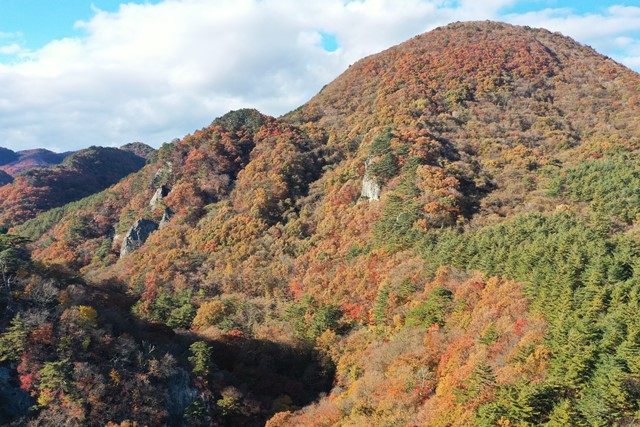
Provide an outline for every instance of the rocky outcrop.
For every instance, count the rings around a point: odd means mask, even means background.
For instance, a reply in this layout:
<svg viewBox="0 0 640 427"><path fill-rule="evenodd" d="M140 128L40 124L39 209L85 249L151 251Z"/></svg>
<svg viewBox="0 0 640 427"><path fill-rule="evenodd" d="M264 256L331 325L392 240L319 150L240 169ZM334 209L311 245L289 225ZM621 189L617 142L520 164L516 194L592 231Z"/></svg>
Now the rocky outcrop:
<svg viewBox="0 0 640 427"><path fill-rule="evenodd" d="M169 193L169 188L163 185L158 188L151 199L149 204L151 208L155 208Z"/></svg>
<svg viewBox="0 0 640 427"><path fill-rule="evenodd" d="M170 208L165 208L164 212L159 224L159 228L162 229L171 219L173 215L173 213Z"/></svg>
<svg viewBox="0 0 640 427"><path fill-rule="evenodd" d="M369 171L370 160L365 161L365 173L363 177L362 183L361 196L370 200L379 200L381 191L381 188L377 180Z"/></svg>
<svg viewBox="0 0 640 427"><path fill-rule="evenodd" d="M141 219L136 221L126 234L122 243L120 253L121 258L127 254L134 251L142 246L148 238L150 234L158 229L158 224L153 221L145 219Z"/></svg>

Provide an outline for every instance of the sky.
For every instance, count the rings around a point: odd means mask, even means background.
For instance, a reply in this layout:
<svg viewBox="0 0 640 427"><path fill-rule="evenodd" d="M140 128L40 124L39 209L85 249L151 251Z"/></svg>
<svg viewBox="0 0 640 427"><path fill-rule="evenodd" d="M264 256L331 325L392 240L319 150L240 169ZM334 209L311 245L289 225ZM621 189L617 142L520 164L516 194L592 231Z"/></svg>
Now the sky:
<svg viewBox="0 0 640 427"><path fill-rule="evenodd" d="M74 150L92 145L115 146L138 140L156 146L208 125L215 118L233 109L251 107L276 117L298 107L358 59L401 42L413 36L450 22L490 19L558 31L592 47L635 70L640 72L640 0L221 0L167 0L129 1L107 0L0 0L0 145L16 150L40 147L58 151Z"/></svg>

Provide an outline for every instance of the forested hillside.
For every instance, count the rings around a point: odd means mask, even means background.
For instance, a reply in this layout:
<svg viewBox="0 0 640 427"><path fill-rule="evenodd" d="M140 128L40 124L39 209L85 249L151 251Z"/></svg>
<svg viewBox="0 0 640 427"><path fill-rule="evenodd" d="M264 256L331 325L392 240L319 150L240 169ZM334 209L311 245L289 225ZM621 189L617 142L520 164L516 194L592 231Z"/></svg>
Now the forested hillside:
<svg viewBox="0 0 640 427"><path fill-rule="evenodd" d="M92 147L77 152L65 158L62 164L46 168L34 168L23 172L15 177L12 184L0 187L0 225L11 226L32 218L39 213L85 197L102 190L114 184L127 175L140 169L146 162L146 158L133 152L122 149L99 147Z"/></svg>
<svg viewBox="0 0 640 427"><path fill-rule="evenodd" d="M0 327L0 363L30 403L5 410L5 419L46 423L48 419L97 425L111 424L284 425L633 425L640 422L640 126L640 75L572 40L549 31L489 22L470 22L440 28L357 62L306 104L279 119L251 110L232 111L204 128L160 148L145 167L99 193L44 212L23 223L19 218L3 239L11 287ZM122 396L117 411L108 409L112 396Z"/></svg>

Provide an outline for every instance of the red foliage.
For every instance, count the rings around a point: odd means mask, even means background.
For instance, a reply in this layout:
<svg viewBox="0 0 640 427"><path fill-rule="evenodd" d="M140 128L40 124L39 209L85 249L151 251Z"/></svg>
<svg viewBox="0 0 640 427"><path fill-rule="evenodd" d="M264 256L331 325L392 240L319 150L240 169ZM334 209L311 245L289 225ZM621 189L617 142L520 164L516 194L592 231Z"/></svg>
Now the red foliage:
<svg viewBox="0 0 640 427"><path fill-rule="evenodd" d="M27 374L23 374L19 376L20 386L22 390L27 392L31 391L34 385L35 378L36 380L35 374L29 373Z"/></svg>
<svg viewBox="0 0 640 427"><path fill-rule="evenodd" d="M34 329L31 333L30 338L31 342L37 345L53 345L54 341L53 325L50 323L46 323Z"/></svg>

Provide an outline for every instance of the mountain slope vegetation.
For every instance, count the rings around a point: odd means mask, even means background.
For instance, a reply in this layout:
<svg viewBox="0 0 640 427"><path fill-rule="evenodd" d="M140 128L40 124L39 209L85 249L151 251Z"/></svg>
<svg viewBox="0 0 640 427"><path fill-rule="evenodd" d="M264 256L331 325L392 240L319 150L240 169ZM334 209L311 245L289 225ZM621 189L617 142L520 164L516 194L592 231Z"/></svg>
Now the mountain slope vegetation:
<svg viewBox="0 0 640 427"><path fill-rule="evenodd" d="M32 218L39 213L82 198L111 186L127 175L140 169L146 163L146 159L131 152L112 148L92 147L77 152L65 158L63 162L59 165L47 168L37 168L26 171L15 177L12 184L4 186L0 189L0 224L10 226Z"/></svg>
<svg viewBox="0 0 640 427"><path fill-rule="evenodd" d="M189 405L168 414L114 414L108 421L234 425L239 420L270 425L631 425L640 421L640 325L637 317L640 287L640 111L640 75L572 40L549 31L489 22L449 24L357 62L306 104L279 119L249 109L230 112L207 127L161 148L146 166L97 194L42 213L10 230L38 266L84 282L109 295L122 288L133 320L192 338ZM262 373L278 365L264 348L277 344L294 350L309 369L294 386L256 391L249 364L232 388L221 387L211 366L217 358L206 349L233 338L266 344L251 354ZM65 353L48 351L31 366L41 379L22 389L34 396L67 396L61 382L42 383L42 370L51 363L65 363ZM80 404L79 417L97 425L107 420L100 398ZM44 399L30 417L71 416L69 405ZM17 348L8 364L18 376L25 348ZM156 356L142 355L128 373L140 372ZM16 321L18 307L6 313L4 326ZM12 328L6 326L0 342L13 342ZM158 401L139 403L147 410L157 409ZM142 220L154 225L149 233L141 233ZM330 392L326 386L327 375L334 377ZM94 306L100 319L107 309ZM133 333L136 346L145 343ZM19 298L30 297L26 287ZM103 376L95 384L112 381Z"/></svg>

